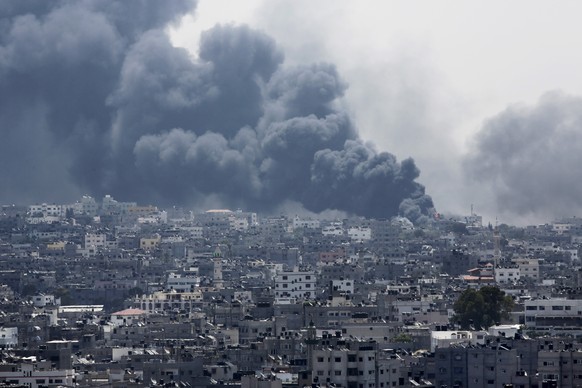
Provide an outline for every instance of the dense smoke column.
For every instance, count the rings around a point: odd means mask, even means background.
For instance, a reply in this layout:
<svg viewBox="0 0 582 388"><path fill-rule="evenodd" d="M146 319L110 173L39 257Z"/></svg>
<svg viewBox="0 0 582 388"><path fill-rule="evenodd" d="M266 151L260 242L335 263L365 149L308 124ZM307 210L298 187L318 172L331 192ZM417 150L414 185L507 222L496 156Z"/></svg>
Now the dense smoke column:
<svg viewBox="0 0 582 388"><path fill-rule="evenodd" d="M370 217L390 217L402 211L413 215L407 208L411 206L421 206L421 213L432 207L432 201L424 195L424 188L413 180L418 176L419 172L412 159L406 159L402 163L398 163L393 155L386 153L377 153L361 142L352 140L345 143L343 149L333 151L328 149L319 151L315 154L315 162L312 169L312 185L309 194L305 200L307 207L316 210L321 210L327 206ZM401 205L405 205L403 209L399 209ZM403 203L403 198L409 200Z"/></svg>
<svg viewBox="0 0 582 388"><path fill-rule="evenodd" d="M142 0L118 1L45 1L24 0L0 3L0 120L0 129L3 140L0 144L0 161L4 183L0 189L0 197L5 201L62 201L79 194L80 189L98 196L109 190L106 183L110 172L110 139L112 111L107 101L119 80L121 67L127 51L147 30L164 27L195 5L190 1L151 2Z"/></svg>
<svg viewBox="0 0 582 388"><path fill-rule="evenodd" d="M511 106L491 119L487 120L476 137L472 151L465 161L465 173L474 181L492 188L498 210L513 215L526 216L543 213L553 216L568 216L582 209L582 203L580 195L582 191L582 153L582 99L557 92L551 92L542 96L536 105L530 106L519 105Z"/></svg>
<svg viewBox="0 0 582 388"><path fill-rule="evenodd" d="M194 205L210 196L225 206L238 206L258 210L271 210L290 200L316 212L332 208L370 217L389 217L399 213L419 222L429 213L433 203L416 180L420 173L411 158L401 162L363 142L339 103L347 87L332 64L319 64L291 67L284 66L283 54L269 36L244 26L216 26L202 35L198 58L194 60L184 49L173 47L162 28L195 6L192 2L110 1L25 2L13 7L3 5L0 26L0 84L3 103L0 107L2 142L0 161L8 168L1 178L10 182L0 193L5 198L23 198L23 192L40 201L48 190L54 192L54 200L64 198L67 191L79 189L98 197L108 192L119 198L164 204ZM25 182L6 171L24 171L31 177ZM26 159L15 162L17 149L29 149Z"/></svg>

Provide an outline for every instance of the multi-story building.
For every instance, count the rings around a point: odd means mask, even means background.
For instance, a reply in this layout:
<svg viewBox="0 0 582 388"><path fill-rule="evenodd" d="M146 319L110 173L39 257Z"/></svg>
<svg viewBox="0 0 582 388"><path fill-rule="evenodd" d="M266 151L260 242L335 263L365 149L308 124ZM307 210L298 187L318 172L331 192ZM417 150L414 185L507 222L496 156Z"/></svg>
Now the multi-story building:
<svg viewBox="0 0 582 388"><path fill-rule="evenodd" d="M487 387L520 386L527 387L534 386L535 376L529 374L520 366L520 354L517 348L510 348L495 341L492 345L480 346L455 346L444 348L437 348L435 352L435 386L483 388Z"/></svg>
<svg viewBox="0 0 582 388"><path fill-rule="evenodd" d="M293 229L307 228L310 229L316 229L320 227L320 221L315 219L302 219L297 216L293 219Z"/></svg>
<svg viewBox="0 0 582 388"><path fill-rule="evenodd" d="M231 225L231 228L239 232L247 230L249 228L249 224L247 219L246 218L232 217L230 221Z"/></svg>
<svg viewBox="0 0 582 388"><path fill-rule="evenodd" d="M105 248L106 244L106 235L104 234L92 233L87 233L85 236L84 243L85 249L92 248L97 249L101 249Z"/></svg>
<svg viewBox="0 0 582 388"><path fill-rule="evenodd" d="M358 242L362 242L370 240L372 237L372 233L370 228L364 227L352 227L348 229L348 237L353 241Z"/></svg>
<svg viewBox="0 0 582 388"><path fill-rule="evenodd" d="M500 268L495 268L494 272L495 282L499 284L514 283L521 279L521 275L519 267L498 267Z"/></svg>
<svg viewBox="0 0 582 388"><path fill-rule="evenodd" d="M73 369L56 369L51 366L51 361L36 361L24 359L17 363L4 363L0 365L0 381L13 385L22 386L26 386L32 388L39 388L47 386L74 386L75 378L75 373Z"/></svg>
<svg viewBox="0 0 582 388"><path fill-rule="evenodd" d="M539 260L531 258L518 258L511 261L518 266L519 271L521 279L528 278L533 280L537 282L540 278L539 269Z"/></svg>
<svg viewBox="0 0 582 388"><path fill-rule="evenodd" d="M200 282L200 277L196 276L182 276L181 274L171 273L168 276L166 284L166 290L169 291L174 290L177 292L191 292L195 290L199 286Z"/></svg>
<svg viewBox="0 0 582 388"><path fill-rule="evenodd" d="M550 299L540 299L526 300L524 303L524 323L527 327L538 330L579 330L582 325L582 300L578 299L561 299L554 298Z"/></svg>
<svg viewBox="0 0 582 388"><path fill-rule="evenodd" d="M316 288L316 275L314 271L297 271L287 272L279 272L275 277L274 283L275 289L275 297L289 297L298 299L310 299L315 296Z"/></svg>
<svg viewBox="0 0 582 388"><path fill-rule="evenodd" d="M344 229L341 223L333 223L331 224L326 226L322 228L322 235L327 236L343 236L344 234Z"/></svg>
<svg viewBox="0 0 582 388"><path fill-rule="evenodd" d="M354 281L350 279L335 279L331 281L331 290L333 293L346 294L353 294L354 292Z"/></svg>
<svg viewBox="0 0 582 388"><path fill-rule="evenodd" d="M339 387L358 388L362 387L367 388L375 388L377 383L376 366L376 362L377 352L375 343L361 342L352 341L342 345L338 344L335 346L321 346L316 348L311 351L310 359L312 367L312 382L315 384L331 386L334 384ZM326 342L325 337L321 341Z"/></svg>
<svg viewBox="0 0 582 388"><path fill-rule="evenodd" d="M0 349L15 348L18 344L18 327L0 327Z"/></svg>
<svg viewBox="0 0 582 388"><path fill-rule="evenodd" d="M44 294L41 294L33 296L32 301L34 306L36 307L55 306L60 305L60 299L55 297L54 295Z"/></svg>
<svg viewBox="0 0 582 388"><path fill-rule="evenodd" d="M173 291L169 292L159 291L149 295L144 295L138 296L133 299L133 305L149 313L173 310L179 311L183 310L188 312L192 311L193 305L197 305L197 303L201 303L203 299L202 291L198 290L191 292L180 292L180 293Z"/></svg>
<svg viewBox="0 0 582 388"><path fill-rule="evenodd" d="M125 309L120 311L112 313L110 323L117 327L122 326L128 326L136 324L145 321L146 313L144 310L138 309Z"/></svg>
<svg viewBox="0 0 582 388"><path fill-rule="evenodd" d="M582 352L570 348L564 351L542 350L538 351L538 369L539 379L543 382L555 382L557 387L566 388L582 387Z"/></svg>
<svg viewBox="0 0 582 388"><path fill-rule="evenodd" d="M137 207L137 202L119 202L109 195L104 195L106 196L102 199L101 210L101 214L123 214L127 213L128 209L131 208Z"/></svg>
<svg viewBox="0 0 582 388"><path fill-rule="evenodd" d="M151 250L156 248L161 241L161 236L158 234L154 234L154 235L147 237L140 238L140 249L145 250Z"/></svg>
<svg viewBox="0 0 582 388"><path fill-rule="evenodd" d="M42 204L33 205L29 206L28 212L30 216L53 217L58 217L62 216L63 211L61 205L51 204L42 203Z"/></svg>
<svg viewBox="0 0 582 388"><path fill-rule="evenodd" d="M97 215L98 209L98 205L94 198L85 194L81 199L81 200L69 206L69 207L73 209L74 213L78 215L82 214L90 216L94 216Z"/></svg>

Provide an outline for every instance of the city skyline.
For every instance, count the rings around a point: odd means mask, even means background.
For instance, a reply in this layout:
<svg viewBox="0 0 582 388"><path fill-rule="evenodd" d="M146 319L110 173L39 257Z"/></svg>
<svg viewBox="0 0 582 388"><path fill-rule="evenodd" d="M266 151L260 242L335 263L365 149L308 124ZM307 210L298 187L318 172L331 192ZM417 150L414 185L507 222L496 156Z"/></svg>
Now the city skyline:
<svg viewBox="0 0 582 388"><path fill-rule="evenodd" d="M441 1L434 3L411 1L374 1L362 3L346 1L247 1L235 3L201 0L195 13L185 17L181 25L170 30L174 43L187 48L195 57L198 32L220 23L244 23L270 34L285 51L286 61L291 63L332 62L348 85L344 98L362 137L401 159L412 156L421 172L419 182L425 185L439 211L466 214L471 204L489 219L522 224L534 223L580 211L577 165L575 155L581 131L577 124L582 84L578 70L582 64L582 58L575 50L581 43L580 27L575 18L580 11L580 4L573 1L551 4L540 1L486 2ZM508 154L505 149L514 150L515 156Z"/></svg>
<svg viewBox="0 0 582 388"><path fill-rule="evenodd" d="M348 2L322 2L310 8L306 3L247 1L239 3L180 1L161 6L143 3L30 1L3 4L0 75L5 104L0 111L3 174L0 198L4 203L70 200L86 192L97 197L109 192L119 198L196 207L244 207L275 212L302 208L315 213L330 210L371 217L403 215L416 221L437 213L465 214L471 205L488 219L517 224L536 223L581 212L577 146L582 136L579 126L582 101L576 68L581 59L570 51L579 40L573 17L579 5L567 1L551 11L541 2L492 3L467 5L452 1L420 8L402 2L355 4Z"/></svg>

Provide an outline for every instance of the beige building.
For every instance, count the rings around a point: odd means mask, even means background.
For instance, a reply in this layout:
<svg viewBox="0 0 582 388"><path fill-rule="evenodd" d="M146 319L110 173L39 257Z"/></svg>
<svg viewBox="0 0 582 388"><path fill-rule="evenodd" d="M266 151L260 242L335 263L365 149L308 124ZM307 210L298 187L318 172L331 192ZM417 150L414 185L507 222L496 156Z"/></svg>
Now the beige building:
<svg viewBox="0 0 582 388"><path fill-rule="evenodd" d="M163 291L159 291L152 294L138 296L133 299L133 305L137 308L144 310L147 313L161 312L161 311L177 309L180 310L191 311L193 304L202 302L203 298L202 291L198 290L197 291L187 292Z"/></svg>
<svg viewBox="0 0 582 388"><path fill-rule="evenodd" d="M520 278L524 279L525 278L529 278L537 282L540 278L539 269L539 260L531 258L519 258L511 260L519 268Z"/></svg>
<svg viewBox="0 0 582 388"><path fill-rule="evenodd" d="M157 248L157 247L161 241L161 236L157 234L155 234L155 235L147 237L140 238L140 249L145 250L151 250Z"/></svg>

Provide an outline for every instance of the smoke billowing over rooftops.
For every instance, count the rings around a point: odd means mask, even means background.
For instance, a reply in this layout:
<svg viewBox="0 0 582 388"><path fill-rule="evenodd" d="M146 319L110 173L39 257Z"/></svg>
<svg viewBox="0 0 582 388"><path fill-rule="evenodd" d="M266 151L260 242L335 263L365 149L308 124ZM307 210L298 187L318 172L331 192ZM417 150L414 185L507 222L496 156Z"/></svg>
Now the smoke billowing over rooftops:
<svg viewBox="0 0 582 388"><path fill-rule="evenodd" d="M308 211L340 210L368 217L388 217L400 214L418 222L428 215L434 204L418 181L419 171L412 158L398 162L394 156L362 141L348 114L338 104L347 87L332 64L317 63L293 67L285 66L283 53L269 36L245 26L219 25L202 34L198 58L193 60L184 49L173 47L163 28L196 6L192 1L29 1L2 3L0 28L0 118L2 137L0 155L2 187L0 197L4 201L62 200L77 192L88 192L97 197L109 192L119 198L164 204L196 205L210 196L225 206L270 211L288 201L300 203Z"/></svg>

